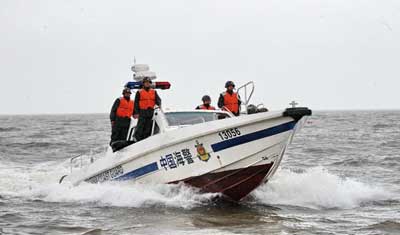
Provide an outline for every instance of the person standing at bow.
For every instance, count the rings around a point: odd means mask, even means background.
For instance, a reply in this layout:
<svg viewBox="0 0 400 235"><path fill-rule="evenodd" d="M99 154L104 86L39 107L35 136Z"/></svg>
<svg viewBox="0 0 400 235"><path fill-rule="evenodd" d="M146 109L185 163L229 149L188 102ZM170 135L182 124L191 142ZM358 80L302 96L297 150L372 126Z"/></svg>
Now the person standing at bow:
<svg viewBox="0 0 400 235"><path fill-rule="evenodd" d="M206 95L205 94L202 98L203 104L196 107L197 110L201 109L202 110L215 110L215 107L211 106L211 100L210 96Z"/></svg>
<svg viewBox="0 0 400 235"><path fill-rule="evenodd" d="M235 84L231 81L227 81L225 84L226 91L220 94L220 96L218 102L218 107L222 109L222 110L226 110L232 112L235 116L239 116L240 114L240 104L241 106L240 96L235 92L234 91Z"/></svg>
<svg viewBox="0 0 400 235"><path fill-rule="evenodd" d="M136 141L142 140L150 136L152 131L153 123L153 119L154 109L155 105L161 106L161 100L157 93L151 86L152 81L148 78L144 78L142 82L143 82L143 87L140 91L136 92L135 101L135 113L134 117L139 118L137 126L135 131L135 135Z"/></svg>
<svg viewBox="0 0 400 235"><path fill-rule="evenodd" d="M112 131L110 145L111 147L114 141L126 140L130 125L131 118L134 112L134 101L130 99L131 94L131 90L129 88L125 88L122 92L123 96L115 100L110 113L110 118L112 129Z"/></svg>

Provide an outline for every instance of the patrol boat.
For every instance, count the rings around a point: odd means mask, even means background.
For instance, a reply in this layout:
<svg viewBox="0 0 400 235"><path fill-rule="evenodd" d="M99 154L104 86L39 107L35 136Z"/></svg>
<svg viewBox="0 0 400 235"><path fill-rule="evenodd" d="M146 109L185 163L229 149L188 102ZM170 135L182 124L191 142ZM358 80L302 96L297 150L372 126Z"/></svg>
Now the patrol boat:
<svg viewBox="0 0 400 235"><path fill-rule="evenodd" d="M242 103L244 110L238 118L228 111L216 110L165 111L156 107L153 119L154 123L151 137L133 144L134 131L137 121L132 119L130 130L126 141L132 144L114 152L108 151L107 155L60 179L60 183L68 181L75 186L83 182L98 183L109 181L133 181L143 183L183 183L200 189L204 192L218 193L224 198L235 201L240 201L256 188L270 179L278 168L287 147L296 132L301 129L307 117L311 114L311 110L307 108L292 107L281 111L267 111L248 103L254 91L254 83L250 82L237 89L238 93L244 92ZM76 157L70 160L75 161L83 157Z"/></svg>

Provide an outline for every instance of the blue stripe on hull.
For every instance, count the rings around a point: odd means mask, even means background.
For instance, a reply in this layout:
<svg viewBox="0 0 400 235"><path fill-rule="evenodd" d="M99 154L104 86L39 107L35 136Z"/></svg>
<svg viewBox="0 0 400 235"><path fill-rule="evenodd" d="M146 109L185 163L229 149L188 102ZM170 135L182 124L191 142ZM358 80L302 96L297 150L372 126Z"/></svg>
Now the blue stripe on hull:
<svg viewBox="0 0 400 235"><path fill-rule="evenodd" d="M264 138L284 132L293 129L296 123L295 120L291 122L285 123L280 125L259 131L237 137L236 138L227 140L210 145L215 153L222 150L253 141ZM157 162L154 162L137 169L136 169L125 174L115 179L116 180L127 180L136 178L158 170L159 168Z"/></svg>
<svg viewBox="0 0 400 235"><path fill-rule="evenodd" d="M152 163L147 165L140 168L136 169L121 176L115 179L118 180L127 180L136 178L144 175L158 170L159 169L156 161Z"/></svg>
<svg viewBox="0 0 400 235"><path fill-rule="evenodd" d="M292 130L297 122L293 121L291 122L285 123L280 125L269 128L259 131L244 135L231 139L216 143L211 145L211 147L215 153L216 152L221 151L225 149L257 140L281 133L287 131Z"/></svg>

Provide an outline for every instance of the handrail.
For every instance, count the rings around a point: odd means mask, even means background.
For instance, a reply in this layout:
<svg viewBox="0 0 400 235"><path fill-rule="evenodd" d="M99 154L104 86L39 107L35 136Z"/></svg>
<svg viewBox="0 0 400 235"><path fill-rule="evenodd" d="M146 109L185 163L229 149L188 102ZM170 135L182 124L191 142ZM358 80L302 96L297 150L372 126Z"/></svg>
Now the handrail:
<svg viewBox="0 0 400 235"><path fill-rule="evenodd" d="M90 157L90 163L93 163L94 160L92 154L93 156L92 152L93 154L92 149L89 154L90 155L86 155L86 153L82 153L78 155L74 156L70 158L70 173L72 173L73 166L73 162L77 159L79 158L80 160L80 166L78 167L82 168L83 164L83 158L88 157Z"/></svg>
<svg viewBox="0 0 400 235"><path fill-rule="evenodd" d="M236 116L231 112L233 111L229 110L230 109L225 106L224 107L223 105L222 110L227 112L233 116L231 117Z"/></svg>
<svg viewBox="0 0 400 235"><path fill-rule="evenodd" d="M246 83L238 88L237 89L237 93L240 95L239 93L241 89L244 89L244 99L243 101L241 97L240 100L246 108L246 114L247 112L248 105L253 94L255 89L255 86L253 81L250 81ZM249 94L248 95L248 90L247 90L249 85L251 85L251 90Z"/></svg>
<svg viewBox="0 0 400 235"><path fill-rule="evenodd" d="M82 160L83 162L82 157L84 154L80 154L71 158L70 159L70 173L72 173L72 164L75 159L79 157L80 157L81 161L80 162L80 167L82 167Z"/></svg>
<svg viewBox="0 0 400 235"><path fill-rule="evenodd" d="M156 122L159 128L159 132L161 133L165 132L165 129L168 125L167 121L162 119L164 118L165 120L165 114L161 106L155 105L154 109L154 113L152 118L153 120L153 124L152 130L151 132L153 136L154 132ZM157 122L157 118L158 120L160 122ZM161 120L160 118L161 115Z"/></svg>

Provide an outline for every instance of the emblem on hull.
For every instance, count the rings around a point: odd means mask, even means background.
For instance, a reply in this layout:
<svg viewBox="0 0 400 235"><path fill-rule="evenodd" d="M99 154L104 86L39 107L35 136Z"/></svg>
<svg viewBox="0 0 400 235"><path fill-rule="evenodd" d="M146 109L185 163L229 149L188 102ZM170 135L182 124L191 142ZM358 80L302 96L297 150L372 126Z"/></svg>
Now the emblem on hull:
<svg viewBox="0 0 400 235"><path fill-rule="evenodd" d="M211 157L210 155L205 148L204 149L203 143L199 143L196 139L196 144L195 146L197 150L197 157L202 161L203 161L207 162L210 158Z"/></svg>

